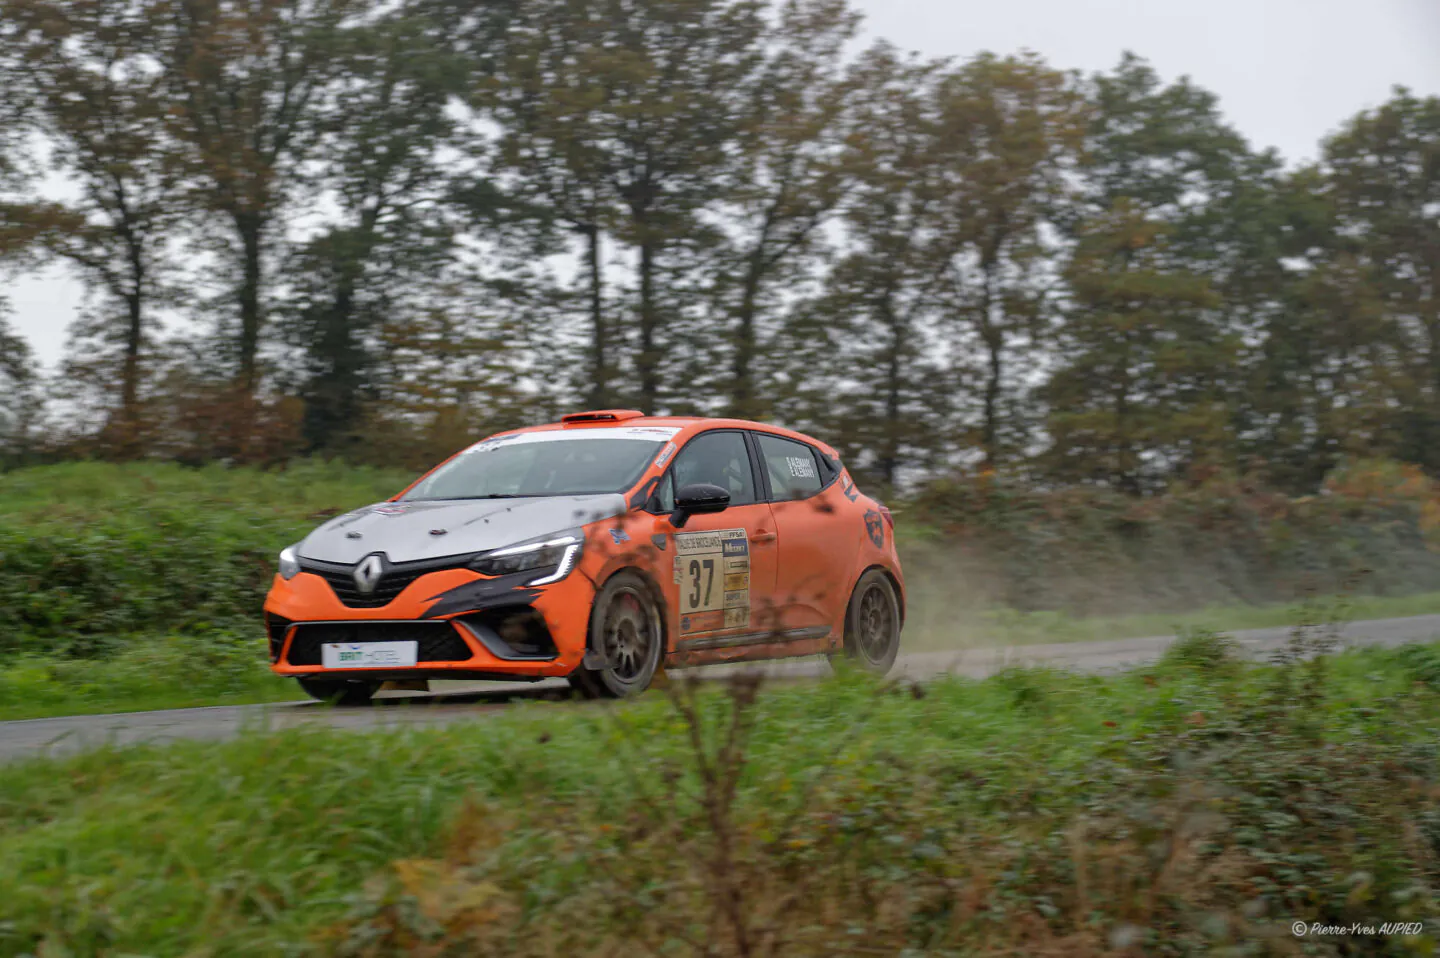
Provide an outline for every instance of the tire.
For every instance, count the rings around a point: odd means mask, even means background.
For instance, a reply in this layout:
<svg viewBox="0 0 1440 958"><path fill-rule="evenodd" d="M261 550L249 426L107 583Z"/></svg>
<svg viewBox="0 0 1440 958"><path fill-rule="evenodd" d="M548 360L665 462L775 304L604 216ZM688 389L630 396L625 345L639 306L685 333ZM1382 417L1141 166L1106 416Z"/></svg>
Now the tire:
<svg viewBox="0 0 1440 958"><path fill-rule="evenodd" d="M380 683L361 680L332 680L297 677L297 682L306 694L317 700L338 705L364 705L369 703L379 688Z"/></svg>
<svg viewBox="0 0 1440 958"><path fill-rule="evenodd" d="M843 654L831 655L832 663L839 665L835 660L840 658L878 676L883 676L891 670L898 655L901 626L899 603L894 587L883 570L871 569L862 575L853 591L846 613Z"/></svg>
<svg viewBox="0 0 1440 958"><path fill-rule="evenodd" d="M589 669L583 664L569 676L569 683L585 696L591 698L622 698L638 695L649 687L659 668L664 652L665 637L660 603L649 581L636 572L622 571L611 577L596 595L589 627L589 650L606 655L609 663L602 669Z"/></svg>

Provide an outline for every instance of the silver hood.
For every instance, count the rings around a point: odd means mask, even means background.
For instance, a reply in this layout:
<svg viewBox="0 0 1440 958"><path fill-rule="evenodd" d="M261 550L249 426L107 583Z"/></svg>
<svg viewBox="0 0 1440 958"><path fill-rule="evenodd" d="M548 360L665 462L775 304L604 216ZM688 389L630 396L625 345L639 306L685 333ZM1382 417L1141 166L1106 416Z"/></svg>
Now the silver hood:
<svg viewBox="0 0 1440 958"><path fill-rule="evenodd" d="M300 557L335 563L354 563L373 553L383 552L391 562L406 562L488 551L623 514L627 509L626 499L621 494L482 500L454 500L382 502L342 515L317 528L297 546Z"/></svg>

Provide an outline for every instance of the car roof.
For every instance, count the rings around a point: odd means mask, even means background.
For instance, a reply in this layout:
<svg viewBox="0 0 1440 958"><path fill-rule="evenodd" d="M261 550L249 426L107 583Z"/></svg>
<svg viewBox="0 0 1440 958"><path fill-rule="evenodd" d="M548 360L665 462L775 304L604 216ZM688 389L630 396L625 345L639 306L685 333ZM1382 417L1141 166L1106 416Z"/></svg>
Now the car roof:
<svg viewBox="0 0 1440 958"><path fill-rule="evenodd" d="M690 416L649 416L630 410L603 410L591 412L575 413L562 417L562 421L508 430L496 435L510 435L561 430L579 432L589 428L641 427L648 426L680 428L678 436L687 438L696 432L720 428L743 429L761 431L807 443L819 448L829 456L838 458L836 451L828 444L800 432L781 426L744 419Z"/></svg>

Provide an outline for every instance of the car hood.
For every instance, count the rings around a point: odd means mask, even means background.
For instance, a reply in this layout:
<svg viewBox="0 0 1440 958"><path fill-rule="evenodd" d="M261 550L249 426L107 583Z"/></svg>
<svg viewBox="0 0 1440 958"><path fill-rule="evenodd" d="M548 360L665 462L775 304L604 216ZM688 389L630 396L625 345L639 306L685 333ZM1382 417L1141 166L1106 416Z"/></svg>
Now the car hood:
<svg viewBox="0 0 1440 958"><path fill-rule="evenodd" d="M409 562L488 551L622 514L628 509L624 496L617 494L482 500L399 501L378 503L340 516L320 526L302 541L297 550L302 558L338 563L354 563L375 552L384 553L391 562Z"/></svg>

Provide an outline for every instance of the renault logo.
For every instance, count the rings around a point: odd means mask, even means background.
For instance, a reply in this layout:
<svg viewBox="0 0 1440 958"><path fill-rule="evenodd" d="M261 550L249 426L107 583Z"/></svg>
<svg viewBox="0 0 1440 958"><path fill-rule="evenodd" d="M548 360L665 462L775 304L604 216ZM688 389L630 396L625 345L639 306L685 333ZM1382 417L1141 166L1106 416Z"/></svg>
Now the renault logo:
<svg viewBox="0 0 1440 958"><path fill-rule="evenodd" d="M362 560L356 567L353 573L353 578L358 591L365 596L373 593L384 572L384 563L381 556L377 553L369 556Z"/></svg>

